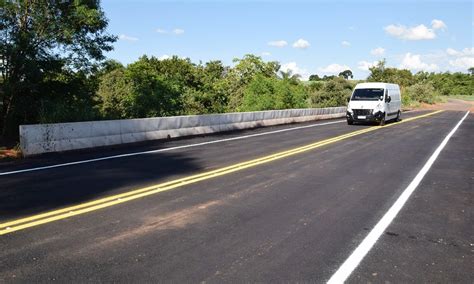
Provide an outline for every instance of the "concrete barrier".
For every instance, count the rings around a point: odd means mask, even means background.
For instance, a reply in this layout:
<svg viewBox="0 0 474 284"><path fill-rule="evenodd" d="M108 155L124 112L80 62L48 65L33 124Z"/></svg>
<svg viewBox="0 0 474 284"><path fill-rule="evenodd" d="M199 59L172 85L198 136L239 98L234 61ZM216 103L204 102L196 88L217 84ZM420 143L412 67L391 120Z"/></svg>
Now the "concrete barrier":
<svg viewBox="0 0 474 284"><path fill-rule="evenodd" d="M251 128L274 125L341 117L345 116L346 107L334 107L330 108L297 109L266 111L219 114L164 117L137 119L98 121L50 124L20 125L20 144L23 154L26 156L50 152L57 152L113 145L160 139L172 138L177 137Z"/></svg>

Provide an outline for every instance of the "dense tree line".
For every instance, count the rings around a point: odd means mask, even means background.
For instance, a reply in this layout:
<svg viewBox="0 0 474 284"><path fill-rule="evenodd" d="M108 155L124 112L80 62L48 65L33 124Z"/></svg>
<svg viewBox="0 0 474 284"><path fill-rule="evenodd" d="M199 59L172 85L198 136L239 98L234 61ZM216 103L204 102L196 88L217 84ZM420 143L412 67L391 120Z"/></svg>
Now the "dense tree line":
<svg viewBox="0 0 474 284"><path fill-rule="evenodd" d="M103 52L111 50L116 37L106 33L107 22L98 0L76 1L22 0L14 1L0 0L0 72L1 76L0 107L0 132L2 136L16 134L19 124L39 122L43 116L48 120L57 121L80 119L90 119L94 117L91 100L97 88L97 80L94 80L94 68L98 62L104 59Z"/></svg>
<svg viewBox="0 0 474 284"><path fill-rule="evenodd" d="M359 81L347 80L353 75L350 70L343 71L337 76L325 76L311 75L310 81L302 81L298 75L281 71L279 62L266 62L256 55L247 55L242 58L234 60L235 66L226 66L220 61L211 61L204 64L195 64L190 61L176 56L165 60L144 56L126 67L116 62L108 61L105 65L107 70L100 76L95 100L99 115L104 118L129 118L189 114L200 114L294 108L324 107L345 105L353 88ZM420 102L433 103L442 95L472 95L474 88L472 75L463 73L433 73L421 72L414 74L411 71L385 67L385 61L381 61L378 65L371 68L367 81L395 83L401 85L404 103L408 105Z"/></svg>
<svg viewBox="0 0 474 284"><path fill-rule="evenodd" d="M236 59L234 67L225 66L219 61L213 61L202 64L194 64L188 59L183 59L176 56L169 59L162 60L152 57L143 56L137 61L127 66L115 65L114 69L101 76L96 98L100 115L106 118L124 118L192 114L220 113L225 112L306 107L306 96L304 87L296 77L283 72L278 75L279 64L275 62L265 62L255 55L247 55L240 59Z"/></svg>
<svg viewBox="0 0 474 284"><path fill-rule="evenodd" d="M403 103L406 105L416 104L421 102L430 104L434 103L442 96L456 95L469 96L474 95L474 75L470 68L468 73L463 73L459 72L453 73L446 72L442 73L427 72L421 71L415 74L408 70L385 67L385 60L381 60L377 65L370 68L370 74L366 81L377 82L389 82L399 84L401 87Z"/></svg>
<svg viewBox="0 0 474 284"><path fill-rule="evenodd" d="M354 76L350 70L343 71L337 76L325 76L311 75L308 81L302 81L298 75L281 71L279 62L267 62L257 56L249 54L234 60L233 66L226 66L220 60L197 64L176 56L163 60L153 57L143 56L136 61L126 66L114 60L104 60L103 52L111 50L115 37L106 33L107 21L97 1L57 1L37 0L1 1L0 17L2 30L0 48L0 131L2 136L17 136L18 124L31 123L45 123L108 119L115 119L194 114L201 114L295 108L340 106L345 105L353 87L359 81L347 80ZM402 95L405 105L420 102L434 103L440 95L473 95L473 69L466 73L433 73L421 72L414 74L409 71L386 67L383 60L371 69L367 81L379 81L396 83L402 85Z"/></svg>

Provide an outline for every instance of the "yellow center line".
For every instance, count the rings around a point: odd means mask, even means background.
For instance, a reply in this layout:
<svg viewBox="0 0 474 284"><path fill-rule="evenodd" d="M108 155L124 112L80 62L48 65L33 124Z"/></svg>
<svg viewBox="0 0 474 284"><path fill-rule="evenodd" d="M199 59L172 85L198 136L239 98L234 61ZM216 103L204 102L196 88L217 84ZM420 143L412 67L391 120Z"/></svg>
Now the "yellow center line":
<svg viewBox="0 0 474 284"><path fill-rule="evenodd" d="M427 114L405 119L402 121L386 125L382 127L376 126L352 132L306 145L243 162L218 169L162 183L99 199L60 209L34 215L10 221L0 224L0 235L4 235L16 231L59 220L97 210L162 192L190 184L228 174L273 161L304 152L330 144L352 137L377 130L433 115L443 111L436 111Z"/></svg>

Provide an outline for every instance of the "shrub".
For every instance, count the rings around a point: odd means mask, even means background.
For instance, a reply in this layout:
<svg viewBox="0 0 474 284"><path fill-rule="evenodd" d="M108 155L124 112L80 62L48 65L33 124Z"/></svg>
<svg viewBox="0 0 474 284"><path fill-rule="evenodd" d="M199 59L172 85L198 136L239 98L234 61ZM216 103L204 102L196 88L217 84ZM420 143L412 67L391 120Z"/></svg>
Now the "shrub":
<svg viewBox="0 0 474 284"><path fill-rule="evenodd" d="M277 80L279 79L273 78L268 78L261 75L257 75L247 86L244 90L242 105L240 110L245 111L254 111L267 110L275 108L276 104L276 100Z"/></svg>
<svg viewBox="0 0 474 284"><path fill-rule="evenodd" d="M95 78L87 75L81 72L76 72L64 70L62 74L56 74L49 76L42 85L38 87L42 95L39 98L37 103L29 105L25 102L25 107L34 108L34 113L37 113L37 122L42 123L55 123L94 120L100 118L99 114L94 107L95 106L94 97L97 84Z"/></svg>
<svg viewBox="0 0 474 284"><path fill-rule="evenodd" d="M104 75L101 79L97 93L97 98L100 103L98 108L101 115L105 118L113 119L128 118L131 116L130 110L133 104L133 99L132 94L133 90L131 82L126 78L124 69L116 69Z"/></svg>
<svg viewBox="0 0 474 284"><path fill-rule="evenodd" d="M429 81L425 83L417 83L406 88L404 94L402 94L402 100L403 104L408 105L412 104L414 102L420 102L424 103L433 104L438 100L439 94L434 87Z"/></svg>
<svg viewBox="0 0 474 284"><path fill-rule="evenodd" d="M351 94L353 86L348 81L341 78L333 78L325 83L322 87L318 90L313 91L310 96L310 103L311 107L329 107L342 106L347 104L347 101Z"/></svg>
<svg viewBox="0 0 474 284"><path fill-rule="evenodd" d="M244 93L241 111L256 111L276 109L302 108L307 106L306 103L306 96L304 88L301 84L295 84L293 79L280 79L273 77L268 78L258 74L247 86L244 90Z"/></svg>

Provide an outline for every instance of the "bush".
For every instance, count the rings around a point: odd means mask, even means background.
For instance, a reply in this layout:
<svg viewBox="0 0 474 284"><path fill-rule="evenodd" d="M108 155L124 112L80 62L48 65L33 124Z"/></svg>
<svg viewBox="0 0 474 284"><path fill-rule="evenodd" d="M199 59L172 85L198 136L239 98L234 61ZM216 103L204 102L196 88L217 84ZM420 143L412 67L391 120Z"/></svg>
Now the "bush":
<svg viewBox="0 0 474 284"><path fill-rule="evenodd" d="M312 92L317 91L322 89L325 83L324 81L309 81L307 85L306 86L310 92Z"/></svg>
<svg viewBox="0 0 474 284"><path fill-rule="evenodd" d="M245 89L243 99L241 111L256 111L278 109L300 108L307 107L306 102L306 96L304 91L304 87L300 84L295 84L292 79L281 79L274 77L267 78L262 75L257 75L248 85Z"/></svg>
<svg viewBox="0 0 474 284"><path fill-rule="evenodd" d="M130 66L126 69L116 69L102 77L97 92L97 99L99 102L99 110L103 118L112 119L141 118L146 117L164 116L181 114L181 97L179 92L179 88L175 82L166 80L155 72L148 66L141 64L141 66Z"/></svg>
<svg viewBox="0 0 474 284"><path fill-rule="evenodd" d="M127 118L131 117L131 110L134 100L132 96L133 89L131 81L127 79L124 69L116 69L104 75L101 79L97 93L97 98L99 102L98 108L100 113L104 118L113 119Z"/></svg>
<svg viewBox="0 0 474 284"><path fill-rule="evenodd" d="M277 83L278 79L274 78L267 78L261 75L257 75L248 85L244 90L242 106L240 110L245 111L254 111L267 110L275 108L277 97L276 99Z"/></svg>
<svg viewBox="0 0 474 284"><path fill-rule="evenodd" d="M434 87L429 81L425 83L417 83L406 88L404 93L402 95L402 103L405 105L410 105L414 102L420 102L424 103L433 104L439 99L439 94Z"/></svg>
<svg viewBox="0 0 474 284"><path fill-rule="evenodd" d="M49 76L39 88L42 95L38 100L38 103L30 106L35 108L35 113L37 113L37 122L42 123L55 123L97 120L100 116L95 107L94 97L97 84L96 79L81 72L76 72L65 70L60 74L56 74Z"/></svg>
<svg viewBox="0 0 474 284"><path fill-rule="evenodd" d="M183 95L183 107L187 114L193 115L200 114L225 113L226 101L227 100L226 96L218 92L204 91L196 90L191 88L187 88Z"/></svg>
<svg viewBox="0 0 474 284"><path fill-rule="evenodd" d="M310 96L310 105L317 108L324 107L330 107L343 106L347 104L347 101L351 94L353 86L350 82L341 78L333 78L325 83L322 87L318 90L313 91Z"/></svg>

